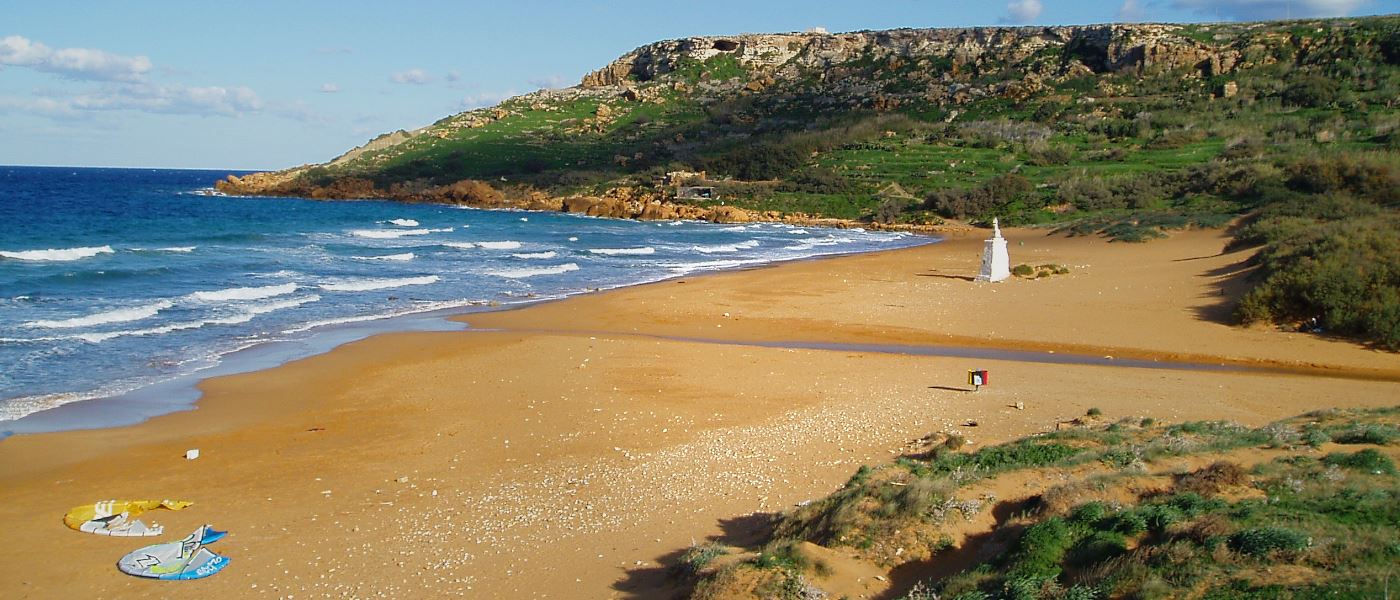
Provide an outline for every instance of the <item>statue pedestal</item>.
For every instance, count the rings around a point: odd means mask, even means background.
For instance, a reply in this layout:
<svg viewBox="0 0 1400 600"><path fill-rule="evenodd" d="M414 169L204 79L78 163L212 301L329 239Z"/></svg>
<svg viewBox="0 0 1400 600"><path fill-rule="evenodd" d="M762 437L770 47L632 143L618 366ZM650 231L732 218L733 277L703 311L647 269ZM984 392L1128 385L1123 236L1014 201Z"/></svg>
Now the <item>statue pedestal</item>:
<svg viewBox="0 0 1400 600"><path fill-rule="evenodd" d="M999 225L994 218L994 234L993 238L985 240L984 249L979 274L976 281L993 282L1001 281L1010 277L1009 256L1007 248L1007 240L1001 236Z"/></svg>

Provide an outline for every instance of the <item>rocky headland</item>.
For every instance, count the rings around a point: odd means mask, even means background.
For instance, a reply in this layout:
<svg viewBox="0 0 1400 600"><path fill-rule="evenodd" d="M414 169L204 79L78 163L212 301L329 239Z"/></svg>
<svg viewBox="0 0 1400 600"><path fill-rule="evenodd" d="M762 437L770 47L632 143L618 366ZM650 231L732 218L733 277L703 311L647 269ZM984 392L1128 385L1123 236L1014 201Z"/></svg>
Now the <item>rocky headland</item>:
<svg viewBox="0 0 1400 600"><path fill-rule="evenodd" d="M1284 62L1296 63L1370 41L1358 37L1355 19L1268 24L1190 25L1150 24L890 30L829 34L824 32L698 37L661 41L637 48L565 89L540 90L488 107L453 115L418 130L387 133L324 164L230 178L216 184L223 193L242 195L286 195L313 198L372 198L575 212L598 216L647 219L780 220L811 222L822 217L797 210L766 210L681 199L665 173L773 131L814 131L814 117L848 114L907 114L954 124L987 103L1023 103L1033 99L1079 105L1099 120L1117 117L1112 99L1134 93L1122 82L1172 72L1210 95L1229 98L1241 91L1232 74ZM689 181L698 185L720 185L745 179L722 174L713 181Z"/></svg>

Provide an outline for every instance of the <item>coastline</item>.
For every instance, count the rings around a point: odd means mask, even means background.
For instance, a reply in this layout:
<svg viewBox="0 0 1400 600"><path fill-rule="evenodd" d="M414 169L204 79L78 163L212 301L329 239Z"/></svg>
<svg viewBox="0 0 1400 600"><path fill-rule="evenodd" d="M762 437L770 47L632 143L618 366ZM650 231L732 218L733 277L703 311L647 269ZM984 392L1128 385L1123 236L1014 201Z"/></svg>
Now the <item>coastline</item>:
<svg viewBox="0 0 1400 600"><path fill-rule="evenodd" d="M208 380L197 408L122 428L17 436L0 443L0 485L11 492L0 521L31 545L0 551L3 588L19 597L172 595L181 591L122 576L109 565L129 544L66 532L58 518L67 507L106 497L165 497L195 500L192 510L154 515L172 536L203 522L234 531L218 550L235 560L227 573L192 584L222 596L327 596L348 593L562 597L667 597L663 566L668 556L702 535L742 535L750 512L778 510L838 487L859 464L889 460L903 444L931 431L961 430L979 445L1044 430L1094 405L1111 417L1135 415L1167 420L1228 418L1252 425L1330 405L1375 406L1395 403L1395 357L1346 342L1224 324L1219 307L1233 295L1245 253L1223 254L1220 232L1191 232L1136 247L1013 229L1012 263L1064 262L1070 275L989 285L973 283L981 240L964 235L909 249L806 260L749 270L692 276L462 317L476 331L383 334L263 371ZM1224 361L1386 375L1380 381L1261 373L1171 371L757 346L743 342L937 343L944 341L1039 350L1103 349L1163 357L1202 356ZM976 394L964 391L963 372L971 367L990 368L994 384ZM677 338L715 338L737 344L687 342ZM205 454L194 462L180 458L192 446ZM67 556L63 570L43 557Z"/></svg>
<svg viewBox="0 0 1400 600"><path fill-rule="evenodd" d="M870 250L839 250L795 258L769 258L735 261L743 266L713 268L707 267L691 272L668 274L627 282L539 296L532 294L500 300L474 300L461 302L449 308L433 308L342 318L319 322L256 339L215 355L210 364L185 372L81 392L64 392L50 396L67 398L23 417L0 423L0 442L12 435L131 426L161 415L193 409L201 396L198 386L206 379L273 368L292 361L324 353L346 343L381 334L412 331L442 331L462 329L465 323L450 319L485 312L514 309L589 294L724 271L739 271L786 263L823 259L866 252ZM923 239L918 245L938 243L942 238L924 229L905 239ZM538 212L515 208L467 207L481 210ZM825 225L834 229L854 226L855 222L832 222ZM285 334L309 331L305 336ZM812 220L810 227L823 226ZM35 397L47 403L47 398Z"/></svg>

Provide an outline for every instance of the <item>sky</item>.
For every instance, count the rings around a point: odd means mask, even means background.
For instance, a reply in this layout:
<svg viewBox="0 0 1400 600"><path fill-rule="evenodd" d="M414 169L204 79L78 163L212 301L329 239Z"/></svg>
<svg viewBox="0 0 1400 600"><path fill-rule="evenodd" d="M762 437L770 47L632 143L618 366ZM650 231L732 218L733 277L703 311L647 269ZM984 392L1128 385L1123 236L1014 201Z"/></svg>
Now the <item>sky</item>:
<svg viewBox="0 0 1400 600"><path fill-rule="evenodd" d="M0 0L0 164L240 169L274 169L325 161L384 132L421 127L446 116L545 87L566 87L633 48L658 40L691 36L801 31L818 26L832 32L909 27L1085 24L1111 22L1203 22L1400 13L1400 0L875 0L821 2L794 0L616 1L399 1L81 2L62 0Z"/></svg>

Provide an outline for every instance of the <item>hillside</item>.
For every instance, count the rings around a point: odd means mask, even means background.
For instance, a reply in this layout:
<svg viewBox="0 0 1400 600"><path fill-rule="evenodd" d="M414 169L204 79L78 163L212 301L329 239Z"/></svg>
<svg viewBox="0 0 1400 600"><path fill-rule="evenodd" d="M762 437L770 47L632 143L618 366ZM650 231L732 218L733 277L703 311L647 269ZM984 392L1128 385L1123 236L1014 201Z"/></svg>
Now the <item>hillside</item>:
<svg viewBox="0 0 1400 600"><path fill-rule="evenodd" d="M422 129L388 133L330 162L219 182L225 193L340 198L373 197L576 212L609 217L731 221L828 218L879 226L928 226L950 219L1060 225L1073 234L1102 233L1118 240L1142 241L1185 226L1219 227L1246 215L1238 244L1261 245L1259 287L1239 310L1241 320L1321 323L1324 329L1400 347L1400 272L1358 265L1400 264L1400 106L1400 16L1268 23L937 29L699 37L659 42L635 49L566 90L544 90L448 117ZM711 195L685 193L683 186L702 186Z"/></svg>
<svg viewBox="0 0 1400 600"><path fill-rule="evenodd" d="M1391 586L1388 573L1400 558L1400 479L1396 466L1399 408L1355 411L1323 410L1253 430L1222 421L1163 425L1135 417L1108 422L1095 412L1046 434L968 452L960 435L939 433L922 439L894 464L861 468L844 487L829 496L769 517L767 529L754 546L737 547L709 541L679 552L671 570L681 589L690 589L696 599L872 597L929 600L1148 598L1382 598Z"/></svg>

